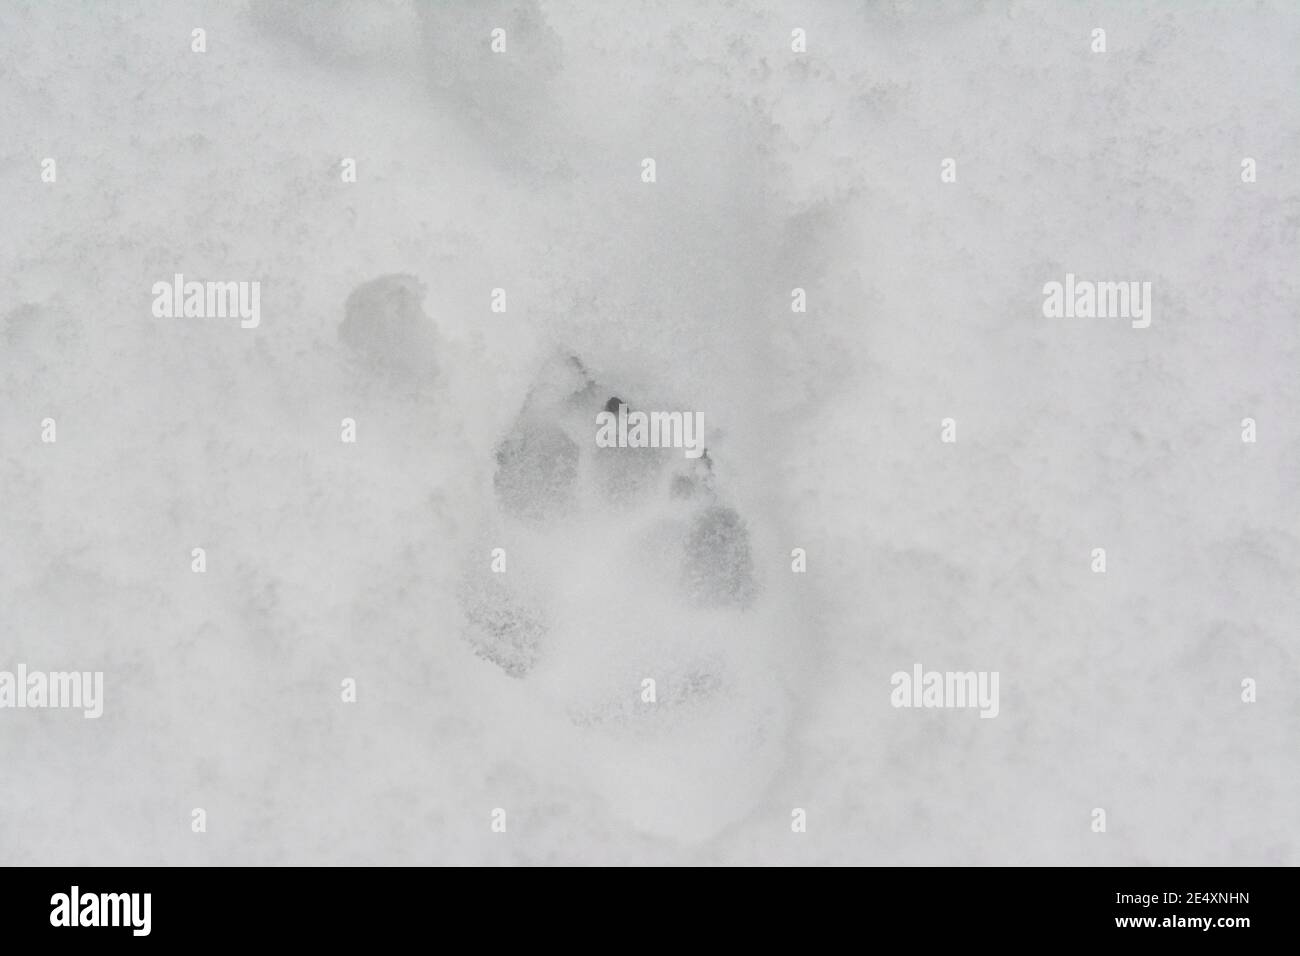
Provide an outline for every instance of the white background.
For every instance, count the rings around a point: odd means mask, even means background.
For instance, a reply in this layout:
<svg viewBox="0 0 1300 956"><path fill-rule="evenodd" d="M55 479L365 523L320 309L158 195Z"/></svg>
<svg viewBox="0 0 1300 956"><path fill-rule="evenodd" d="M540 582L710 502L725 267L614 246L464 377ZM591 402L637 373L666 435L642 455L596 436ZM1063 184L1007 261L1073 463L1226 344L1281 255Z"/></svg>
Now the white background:
<svg viewBox="0 0 1300 956"><path fill-rule="evenodd" d="M427 3L7 3L0 21L0 668L104 670L106 714L0 710L0 864L457 863L1296 864L1300 783L1297 260L1300 15L1293 4ZM704 411L723 482L752 527L766 605L731 631L780 660L748 690L779 703L759 761L730 753L727 733L753 730L750 710L600 741L570 719L564 666L516 680L471 653L455 582L488 559L493 453L547 356L570 350L621 391ZM364 281L402 271L420 278L440 348L437 374L401 387L349 365L336 337L347 295ZM999 670L1001 715L891 709L888 676L917 662L938 670ZM151 285L178 272L197 279L262 281L261 327L244 331L235 320L153 318ZM1154 322L1043 318L1041 286L1065 277L1153 283ZM573 613L619 634L633 617L609 589L574 598ZM689 634L690 613L665 607L661 625ZM808 549L808 574L789 573L792 547ZM487 310L492 287L509 290L507 314ZM190 548L207 548L208 573L190 573ZM359 182L340 182L340 158L357 158ZM338 441L345 416L359 420L357 445ZM938 441L942 418L958 420L957 444ZM489 831L491 808L508 810L508 833ZM358 703L339 701L342 678L358 679ZM39 181L43 157L58 159L57 184ZM790 313L793 287L808 290L808 313ZM1092 548L1107 548L1108 573L1090 572ZM1258 680L1258 703L1240 702L1242 678ZM39 442L44 417L58 420L57 444ZM957 159L958 182L940 183L942 158ZM488 49L495 26L507 28L508 53ZM207 833L190 832L191 808L208 811ZM1092 808L1108 811L1108 833L1090 832ZM808 811L808 833L790 832L793 807ZM808 53L790 52L792 28L807 30ZM192 28L207 29L207 53L190 52ZM1258 443L1240 441L1242 418L1258 421ZM1258 183L1240 182L1245 156L1257 159ZM645 156L657 159L657 183L639 180ZM1106 29L1108 52L1090 52L1093 28Z"/></svg>

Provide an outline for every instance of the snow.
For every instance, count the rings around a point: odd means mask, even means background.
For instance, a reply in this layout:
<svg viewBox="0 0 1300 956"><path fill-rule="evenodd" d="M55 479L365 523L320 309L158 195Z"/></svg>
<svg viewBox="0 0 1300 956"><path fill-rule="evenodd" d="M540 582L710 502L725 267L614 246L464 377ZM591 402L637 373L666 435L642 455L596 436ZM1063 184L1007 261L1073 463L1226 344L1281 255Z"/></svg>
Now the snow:
<svg viewBox="0 0 1300 956"><path fill-rule="evenodd" d="M782 3L263 3L8 4L0 13L0 666L105 671L105 715L0 711L0 864L462 863L1297 864L1300 579L1297 258L1300 17L1293 5ZM719 492L746 524L759 595L750 608L696 606L678 588L672 558L691 517L664 498L624 507L601 500L585 471L575 513L541 526L504 515L494 483L498 448L559 356L569 355L609 392L646 408L701 410ZM1000 715L891 708L889 675L913 666L1001 673ZM1041 288L1066 276L1153 282L1154 322L1043 318ZM262 282L262 320L153 318L150 288L174 275ZM517 602L545 621L535 660L517 676L475 650L475 600L499 612ZM354 349L340 327L351 312L392 318L373 349ZM792 28L807 29L809 53L790 53ZM1089 571L1092 548L1107 548L1107 574ZM644 677L662 685L659 704L642 703ZM1108 833L1089 831L1092 808L1107 809ZM791 573L791 549L807 549L808 573ZM207 833L190 832L191 808L208 811ZM509 571L490 571L492 548L507 548ZM1244 417L1258 420L1258 443L1239 440ZM1245 156L1259 161L1258 183L1240 181ZM807 289L808 313L790 312L793 288ZM45 156L58 159L57 183L39 180ZM940 183L940 160L952 156L959 181ZM1242 678L1258 680L1258 702L1241 702ZM190 52L192 28L207 30L207 53ZM507 28L508 53L489 50L496 26ZM507 312L489 310L491 289L507 289ZM492 809L508 810L507 833L490 831ZM43 418L57 420L57 443L39 441ZM340 442L341 419L357 421L357 443ZM342 158L357 159L357 183L340 180ZM207 550L207 573L190 572L194 547ZM345 677L357 679L357 703L339 700ZM807 833L791 832L793 808L808 811ZM1099 25L1109 52L1088 49Z"/></svg>

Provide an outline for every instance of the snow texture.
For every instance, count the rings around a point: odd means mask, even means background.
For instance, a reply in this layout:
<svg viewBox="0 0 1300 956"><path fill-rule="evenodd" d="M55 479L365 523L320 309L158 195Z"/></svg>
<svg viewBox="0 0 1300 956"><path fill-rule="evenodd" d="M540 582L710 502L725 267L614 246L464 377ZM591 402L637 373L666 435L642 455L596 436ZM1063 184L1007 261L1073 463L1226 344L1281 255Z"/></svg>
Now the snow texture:
<svg viewBox="0 0 1300 956"><path fill-rule="evenodd" d="M104 715L0 709L0 864L1300 864L1300 386L1300 97L1300 9L1293 3L540 2L536 1L5 2L0 14L0 667L105 672ZM702 412L709 455L594 447L594 416L612 399L631 408ZM890 677L913 666L1001 674L1000 715L891 707ZM1066 276L1153 283L1153 321L1045 318L1042 286ZM154 317L151 287L179 273L197 280L261 281L261 320ZM57 159L57 182L41 181L42 158Z"/></svg>

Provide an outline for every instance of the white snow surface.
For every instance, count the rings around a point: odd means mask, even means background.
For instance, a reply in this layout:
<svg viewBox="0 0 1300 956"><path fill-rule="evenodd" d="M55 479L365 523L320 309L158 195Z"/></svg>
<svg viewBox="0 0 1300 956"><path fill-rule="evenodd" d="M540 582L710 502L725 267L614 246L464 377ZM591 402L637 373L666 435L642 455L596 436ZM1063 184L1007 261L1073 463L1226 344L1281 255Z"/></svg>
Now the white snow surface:
<svg viewBox="0 0 1300 956"><path fill-rule="evenodd" d="M1300 861L1300 388L1300 97L1300 10L1295 4L698 2L10 2L0 18L0 667L105 672L105 714L0 710L0 864L1295 864ZM748 525L759 596L749 609L698 609L653 574L654 501L525 530L503 517L492 485L496 450L556 355L571 355L629 403L703 412L718 486ZM433 361L399 375L356 360L338 336L349 295L371 280L401 273L423 297ZM510 554L506 581L547 605L538 664L520 678L475 653L463 594L498 545ZM1153 325L1042 316L1042 285L1066 276L1153 282ZM1001 673L1000 715L891 708L891 673L924 667ZM261 281L261 322L152 317L152 283L186 278ZM723 684L701 702L671 707L672 691L703 660ZM940 183L942 158L957 158L958 182ZM1108 53L1089 51L1092 28L1107 29ZM1090 572L1092 548L1107 548L1107 574ZM647 676L670 705L641 703ZM508 53L490 52L492 28L507 29ZM45 156L58 159L57 184L39 180ZM1107 810L1108 833L1090 832L1092 808ZM807 550L808 573L791 573L791 549ZM193 547L207 549L207 573L190 572ZM807 289L808 313L791 313L793 288ZM190 52L192 28L207 30L207 53ZM190 832L193 807L207 810L208 832ZM1245 156L1258 160L1258 182L1240 182ZM794 27L807 30L808 53L790 52ZM1257 443L1240 441L1242 418L1258 421ZM945 417L957 419L957 443L938 440ZM358 182L341 182L342 158L356 158ZM44 417L57 420L57 443L39 441ZM1258 681L1258 702L1240 701L1244 677ZM507 289L507 313L488 309L496 287ZM491 832L492 809L507 810L507 833ZM641 182L642 158L656 159L657 182Z"/></svg>

